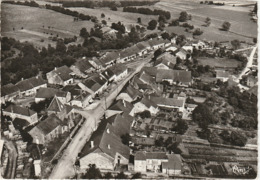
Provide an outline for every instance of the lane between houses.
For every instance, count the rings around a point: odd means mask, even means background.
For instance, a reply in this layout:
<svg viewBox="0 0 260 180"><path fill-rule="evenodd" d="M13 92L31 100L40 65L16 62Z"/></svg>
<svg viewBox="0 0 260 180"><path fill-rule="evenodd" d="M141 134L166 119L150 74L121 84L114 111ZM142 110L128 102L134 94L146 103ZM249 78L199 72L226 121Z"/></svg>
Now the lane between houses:
<svg viewBox="0 0 260 180"><path fill-rule="evenodd" d="M92 134L96 129L101 118L105 112L105 108L107 105L107 107L111 105L117 96L118 94L128 81L137 73L141 70L144 65L148 62L150 57L148 57L143 60L143 63L138 66L133 73L129 76L120 84L112 89L107 97L100 100L99 104L95 109L86 111L77 111L87 119L66 149L63 154L58 163L54 168L49 178L52 179L60 179L73 177L76 173L74 168L73 165L76 160L78 154L84 146L91 136Z"/></svg>

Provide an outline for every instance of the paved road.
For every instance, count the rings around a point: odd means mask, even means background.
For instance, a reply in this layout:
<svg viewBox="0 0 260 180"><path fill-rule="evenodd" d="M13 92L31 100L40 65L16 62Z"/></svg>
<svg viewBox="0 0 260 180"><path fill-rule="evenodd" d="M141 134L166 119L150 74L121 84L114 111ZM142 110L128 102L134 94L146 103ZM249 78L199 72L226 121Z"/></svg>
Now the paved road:
<svg viewBox="0 0 260 180"><path fill-rule="evenodd" d="M147 57L135 70L135 71L117 86L114 87L110 92L106 98L102 98L97 106L92 110L82 111L78 111L78 113L82 114L87 119L84 123L67 148L64 152L61 158L58 162L58 163L54 168L49 178L50 179L60 179L74 177L75 173L75 171L73 165L79 152L80 152L93 133L97 127L101 117L102 117L105 112L105 105L110 106L113 102L117 96L118 94L128 81L137 73L138 73L147 62L149 57ZM114 89L118 87L118 90Z"/></svg>
<svg viewBox="0 0 260 180"><path fill-rule="evenodd" d="M4 143L6 147L8 150L8 167L6 177L8 179L14 179L15 177L16 168L17 160L18 155L17 152L16 148L13 142L9 140L5 139L7 138L2 137L2 139L6 142Z"/></svg>

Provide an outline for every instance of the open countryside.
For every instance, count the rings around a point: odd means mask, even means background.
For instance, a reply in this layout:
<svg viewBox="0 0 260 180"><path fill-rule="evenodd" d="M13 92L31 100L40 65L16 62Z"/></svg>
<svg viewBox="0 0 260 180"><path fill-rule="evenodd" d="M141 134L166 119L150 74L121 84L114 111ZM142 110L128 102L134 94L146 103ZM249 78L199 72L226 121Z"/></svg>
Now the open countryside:
<svg viewBox="0 0 260 180"><path fill-rule="evenodd" d="M215 179L256 179L258 171L258 114L257 110L258 96L258 73L257 0L230 0L214 1L192 0L62 0L58 2L54 0L17 1L5 0L2 2L1 73L1 131L0 150L1 178L10 179Z"/></svg>

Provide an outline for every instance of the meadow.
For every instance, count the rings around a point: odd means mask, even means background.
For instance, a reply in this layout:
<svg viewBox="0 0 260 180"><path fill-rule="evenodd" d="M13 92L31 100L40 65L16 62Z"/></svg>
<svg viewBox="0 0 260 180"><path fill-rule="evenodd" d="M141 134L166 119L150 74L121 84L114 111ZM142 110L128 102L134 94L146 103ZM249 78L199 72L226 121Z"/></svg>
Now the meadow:
<svg viewBox="0 0 260 180"><path fill-rule="evenodd" d="M218 67L231 68L235 68L242 63L234 59L220 58L208 58L202 57L204 58L199 58L197 59L199 64L204 66L208 65L212 67Z"/></svg>
<svg viewBox="0 0 260 180"><path fill-rule="evenodd" d="M78 36L81 28L86 27L88 30L94 26L94 23L87 21L74 21L73 17L42 8L29 7L25 6L6 4L2 3L2 35L5 36L12 37L23 42L24 41L32 42L34 44L40 47L45 46L49 44L56 44L47 38L51 36L51 34L54 36L65 37L69 37Z"/></svg>

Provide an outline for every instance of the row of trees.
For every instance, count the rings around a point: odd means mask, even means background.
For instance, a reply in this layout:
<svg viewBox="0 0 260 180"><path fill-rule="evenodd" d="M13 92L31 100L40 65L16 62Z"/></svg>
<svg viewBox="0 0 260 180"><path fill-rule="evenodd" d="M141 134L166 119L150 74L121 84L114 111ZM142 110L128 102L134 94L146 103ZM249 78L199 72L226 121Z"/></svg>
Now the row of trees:
<svg viewBox="0 0 260 180"><path fill-rule="evenodd" d="M50 9L54 11L59 12L63 14L69 15L75 17L76 17L82 20L88 20L88 21L90 20L95 23L96 21L97 23L97 17L83 14L81 13L76 12L78 11L74 11L67 9L64 8L59 6L52 6L48 4L46 4L46 9Z"/></svg>
<svg viewBox="0 0 260 180"><path fill-rule="evenodd" d="M39 4L34 1L23 1L25 2L19 1L2 1L2 3L14 4L27 6L34 7L39 7Z"/></svg>
<svg viewBox="0 0 260 180"><path fill-rule="evenodd" d="M128 7L124 7L123 10L123 12L129 12L142 14L151 15L157 15L161 16L160 15L165 17L166 19L170 19L171 17L171 16L170 12L161 10L157 10L157 9L152 10L148 8L144 8Z"/></svg>

